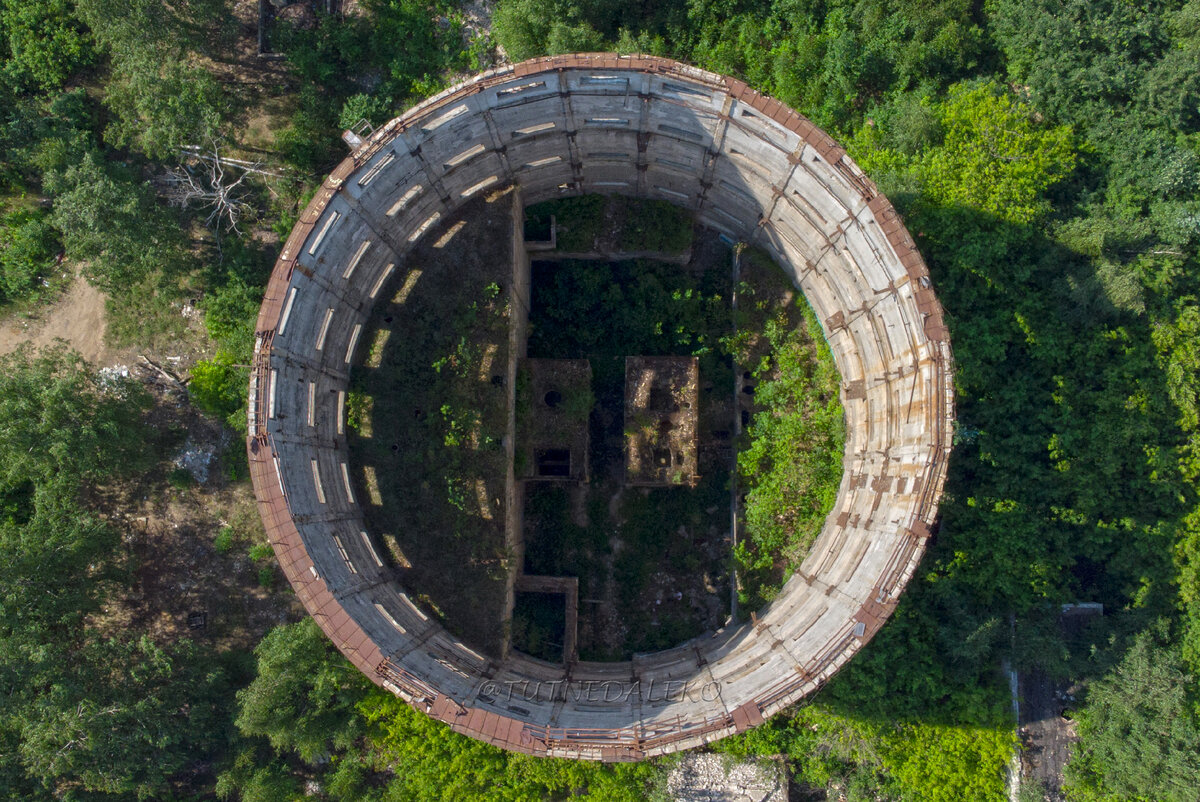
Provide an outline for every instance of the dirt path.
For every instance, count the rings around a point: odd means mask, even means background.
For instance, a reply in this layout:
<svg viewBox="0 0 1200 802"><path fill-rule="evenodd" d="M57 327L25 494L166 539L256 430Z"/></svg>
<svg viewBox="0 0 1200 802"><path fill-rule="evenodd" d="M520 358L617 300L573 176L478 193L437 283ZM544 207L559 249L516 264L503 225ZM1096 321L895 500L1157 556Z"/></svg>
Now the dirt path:
<svg viewBox="0 0 1200 802"><path fill-rule="evenodd" d="M0 354L10 353L26 341L38 349L49 345L57 338L65 340L89 361L102 367L119 363L128 364L136 358L135 349L112 349L105 344L104 337L106 328L105 295L81 277L76 277L62 297L52 305L39 311L36 318L30 319L13 316L0 322Z"/></svg>

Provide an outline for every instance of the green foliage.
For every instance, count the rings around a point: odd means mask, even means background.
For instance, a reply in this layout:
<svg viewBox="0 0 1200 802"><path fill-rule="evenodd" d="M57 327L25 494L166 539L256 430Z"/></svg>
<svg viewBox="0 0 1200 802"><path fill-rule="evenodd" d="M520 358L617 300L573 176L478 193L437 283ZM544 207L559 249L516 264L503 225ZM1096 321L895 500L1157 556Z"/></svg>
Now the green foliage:
<svg viewBox="0 0 1200 802"><path fill-rule="evenodd" d="M205 49L209 35L230 20L224 2L204 0L172 6L153 0L76 0L77 13L92 31L98 44L110 56L111 72L105 85L105 102L113 114L105 133L110 145L134 148L153 159L176 160L182 145L206 146L219 137L231 109L222 87L207 70L195 64L188 52Z"/></svg>
<svg viewBox="0 0 1200 802"><path fill-rule="evenodd" d="M277 42L295 73L305 82L299 94L299 106L288 127L276 133L277 145L285 159L301 169L319 171L340 152L339 132L365 118L376 126L387 121L394 112L442 89L445 71L467 68L460 17L439 1L431 6L421 0L368 0L360 4L364 13L320 18L313 27L284 27L278 31ZM369 93L362 92L365 85L372 88Z"/></svg>
<svg viewBox="0 0 1200 802"><path fill-rule="evenodd" d="M850 712L840 712L818 701L777 717L760 728L718 744L717 750L740 757L786 755L796 780L821 788L840 788L849 799L956 800L1002 800L1006 798L1005 770L1016 744L1010 725L1002 719L992 724L951 726L932 722L872 722Z"/></svg>
<svg viewBox="0 0 1200 802"><path fill-rule="evenodd" d="M851 146L867 171L885 176L911 171L928 203L943 207L964 207L984 212L1004 221L1023 225L1044 216L1049 209L1046 191L1072 173L1076 158L1069 127L1049 127L1037 122L1035 109L996 85L956 85L949 90L945 101L901 99L894 109L886 109L876 126L862 129Z"/></svg>
<svg viewBox="0 0 1200 802"><path fill-rule="evenodd" d="M11 300L22 298L35 288L39 279L50 273L60 246L57 233L50 224L44 211L17 210L0 218L0 279L3 283L0 298Z"/></svg>
<svg viewBox="0 0 1200 802"><path fill-rule="evenodd" d="M219 553L224 554L228 553L233 549L237 536L235 530L230 526L222 526L214 537L213 545L215 550Z"/></svg>
<svg viewBox="0 0 1200 802"><path fill-rule="evenodd" d="M25 348L0 359L0 548L0 686L6 690L0 701L0 775L15 798L44 798L44 789L73 788L76 795L105 793L135 799L164 798L178 774L211 757L222 739L221 707L227 703L224 671L207 656L184 641L164 649L143 638L100 638L89 626L115 589L128 580L118 529L80 504L81 490L148 467L141 417L148 399L133 380L99 377L76 355L58 347L35 355Z"/></svg>
<svg viewBox="0 0 1200 802"><path fill-rule="evenodd" d="M307 618L297 624L277 627L270 632L256 648L257 672L254 680L237 694L238 704L237 726L244 735L266 737L275 749L296 751L305 761L313 762L330 750L351 748L364 731L363 724L353 708L370 684L365 677L338 655L312 619Z"/></svg>
<svg viewBox="0 0 1200 802"><path fill-rule="evenodd" d="M249 380L248 369L236 365L232 354L222 349L210 360L202 360L193 365L189 385L189 394L194 403L203 410L226 421L234 430L245 431L246 421L244 412L246 390Z"/></svg>
<svg viewBox="0 0 1200 802"><path fill-rule="evenodd" d="M129 642L110 640L89 643L46 692L22 710L20 757L27 771L48 785L60 782L80 785L85 790L142 799L162 798L172 786L172 777L217 747L222 727L216 705L226 693L225 679L220 669L186 641L166 651L145 638Z"/></svg>
<svg viewBox="0 0 1200 802"><path fill-rule="evenodd" d="M206 147L218 140L227 112L227 101L220 85L208 71L177 60L162 61L158 54L150 52L131 55L118 61L107 87L106 103L115 115L105 131L106 140L116 147L133 147L152 158L167 161L179 158L183 145Z"/></svg>
<svg viewBox="0 0 1200 802"><path fill-rule="evenodd" d="M945 136L940 146L929 150L921 166L928 197L940 204L965 206L996 215L1000 219L1017 223L1026 223L1044 214L1048 207L1043 198L1047 189L1067 176L1073 168L1075 159L1069 129L1065 127L1048 128L1037 124L1033 109L1014 100L1012 96L996 87L970 88L958 86L950 88L946 102L936 110Z"/></svg>
<svg viewBox="0 0 1200 802"><path fill-rule="evenodd" d="M0 487L14 487L28 480L38 484L63 481L96 480L133 471L148 465L139 419L149 399L134 380L98 377L77 354L58 347L34 354L27 346L0 358Z"/></svg>
<svg viewBox="0 0 1200 802"><path fill-rule="evenodd" d="M0 32L6 38L9 57L4 66L5 71L19 83L34 85L43 90L50 90L62 87L71 76L94 60L94 54L89 35L73 13L72 4L67 0L4 0L0 5Z"/></svg>
<svg viewBox="0 0 1200 802"><path fill-rule="evenodd" d="M1176 650L1168 641L1165 621L1138 635L1116 668L1089 686L1087 703L1079 717L1080 750L1067 766L1073 799L1085 800L1132 799L1171 802L1193 799L1200 782L1200 729L1192 703L1195 680L1185 670Z"/></svg>
<svg viewBox="0 0 1200 802"><path fill-rule="evenodd" d="M456 734L445 725L418 713L393 696L373 689L357 705L370 727L372 743L384 761L399 768L387 789L394 798L425 801L467 799L504 801L531 798L551 798L579 794L592 798L619 802L644 800L659 768L652 761L630 764L607 764L530 757L507 752Z"/></svg>
<svg viewBox="0 0 1200 802"><path fill-rule="evenodd" d="M600 195L586 195L549 201L529 206L525 212L530 225L537 228L544 222L548 226L549 217L554 216L557 229L557 249L569 252L585 252L593 250L596 239L602 231L607 198Z"/></svg>
<svg viewBox="0 0 1200 802"><path fill-rule="evenodd" d="M272 548L269 544L255 544L249 551L249 556L251 560L257 562L270 561L274 561L274 552Z"/></svg>
<svg viewBox="0 0 1200 802"><path fill-rule="evenodd" d="M628 251L651 251L665 253L681 253L691 247L693 220L690 212L665 201L649 199L634 199L616 195L610 203L616 204L615 218L619 222L621 234L620 249Z"/></svg>
<svg viewBox="0 0 1200 802"><path fill-rule="evenodd" d="M50 177L49 185L55 196L51 222L61 231L66 253L70 258L86 262L85 273L100 288L114 294L129 290L153 275L177 272L190 260L184 249L183 233L172 215L155 200L151 192L127 172L105 162L97 154L88 153L81 161Z"/></svg>
<svg viewBox="0 0 1200 802"><path fill-rule="evenodd" d="M842 473L844 415L838 396L840 379L814 313L803 304L803 326L789 330L784 314L768 320L764 333L771 346L771 358L755 369L755 398L760 407L747 430L749 445L737 455L739 475L748 488L745 503L745 531L749 540L740 542L737 557L745 571L769 569L782 555L790 570L799 566L833 506Z"/></svg>

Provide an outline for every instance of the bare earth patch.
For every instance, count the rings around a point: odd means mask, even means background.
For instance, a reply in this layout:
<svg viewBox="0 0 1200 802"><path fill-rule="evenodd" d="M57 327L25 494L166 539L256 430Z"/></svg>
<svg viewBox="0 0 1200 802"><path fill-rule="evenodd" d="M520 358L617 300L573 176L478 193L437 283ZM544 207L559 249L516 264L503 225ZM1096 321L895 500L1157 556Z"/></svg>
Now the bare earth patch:
<svg viewBox="0 0 1200 802"><path fill-rule="evenodd" d="M50 345L57 339L63 339L86 359L96 365L128 364L136 358L136 348L114 349L105 344L106 321L105 314L106 295L78 276L59 300L32 317L12 317L0 323L0 354L10 353L26 342L38 349Z"/></svg>

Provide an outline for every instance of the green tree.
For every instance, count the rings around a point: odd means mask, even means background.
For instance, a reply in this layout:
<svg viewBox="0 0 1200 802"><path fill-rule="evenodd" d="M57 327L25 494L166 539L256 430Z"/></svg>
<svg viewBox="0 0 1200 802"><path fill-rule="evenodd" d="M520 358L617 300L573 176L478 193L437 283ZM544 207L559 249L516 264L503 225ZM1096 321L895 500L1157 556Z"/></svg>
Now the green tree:
<svg viewBox="0 0 1200 802"><path fill-rule="evenodd" d="M940 147L930 151L923 165L927 191L937 202L964 205L994 214L1001 219L1017 223L1030 222L1049 208L1043 197L1047 189L1070 174L1075 162L1070 130L1064 127L1048 128L1037 124L1033 110L1016 101L1012 95L992 87L973 89L957 87L951 89L946 102L939 109L939 117L946 134Z"/></svg>
<svg viewBox="0 0 1200 802"><path fill-rule="evenodd" d="M1119 798L1173 802L1193 799L1200 784L1200 731L1189 699L1195 679L1187 674L1175 649L1162 640L1166 635L1165 621L1150 631L1139 633L1115 669L1089 686L1086 701L1079 714L1079 750L1066 768L1074 798L1085 800Z"/></svg>
<svg viewBox="0 0 1200 802"><path fill-rule="evenodd" d="M74 73L93 62L94 57L90 37L84 27L74 15L70 0L3 0L0 4L0 28L7 40L9 58L4 68L18 82L31 84L43 90L59 89Z"/></svg>
<svg viewBox="0 0 1200 802"><path fill-rule="evenodd" d="M92 481L132 472L147 465L149 456L145 449L141 416L147 404L147 395L133 379L101 378L75 353L60 347L36 352L26 347L0 358L0 487L17 487L23 483L48 484L53 482Z"/></svg>
<svg viewBox="0 0 1200 802"><path fill-rule="evenodd" d="M21 710L21 757L29 773L48 784L77 783L87 790L146 799L161 799L170 792L174 776L189 766L202 763L225 738L218 708L226 694L224 673L210 659L186 641L164 650L144 637L136 641L96 640L85 643L69 667L55 675L47 689Z"/></svg>
<svg viewBox="0 0 1200 802"><path fill-rule="evenodd" d="M86 262L85 273L96 286L110 293L126 291L156 276L178 272L189 266L190 258L186 252L183 233L173 215L156 201L151 192L125 171L103 161L100 156L92 153L59 174L50 176L48 184L55 197L51 220L61 233L68 257Z"/></svg>
<svg viewBox="0 0 1200 802"><path fill-rule="evenodd" d="M106 103L116 116L105 130L106 141L118 147L131 146L153 159L169 161L179 158L183 147L189 145L205 147L219 139L227 114L228 102L220 85L208 71L179 60L162 61L155 52L130 54L117 61L107 84Z"/></svg>
<svg viewBox="0 0 1200 802"><path fill-rule="evenodd" d="M15 300L29 293L36 285L38 279L50 273L54 263L53 258L60 248L57 233L48 222L46 213L27 210L18 210L0 218L0 278L3 290L0 296Z"/></svg>
<svg viewBox="0 0 1200 802"><path fill-rule="evenodd" d="M364 734L363 724L354 707L369 686L365 677L339 655L310 617L298 623L274 628L256 648L257 674L249 686L238 692L237 726L244 735L266 737L277 750L293 750L310 763L334 749L347 750Z"/></svg>

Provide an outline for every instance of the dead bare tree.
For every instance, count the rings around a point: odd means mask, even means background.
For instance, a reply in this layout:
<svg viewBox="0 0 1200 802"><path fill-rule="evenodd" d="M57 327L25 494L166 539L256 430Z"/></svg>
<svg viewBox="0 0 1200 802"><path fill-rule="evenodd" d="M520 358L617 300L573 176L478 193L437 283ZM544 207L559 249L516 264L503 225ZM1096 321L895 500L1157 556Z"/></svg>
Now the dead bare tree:
<svg viewBox="0 0 1200 802"><path fill-rule="evenodd" d="M178 167L168 170L163 179L165 196L170 204L182 207L198 206L210 210L204 225L218 233L231 231L240 234L238 223L252 212L252 206L245 200L246 188L244 183L251 174L275 175L263 169L260 163L227 158L221 155L219 146L214 143L208 147L190 146L185 148L183 161Z"/></svg>

